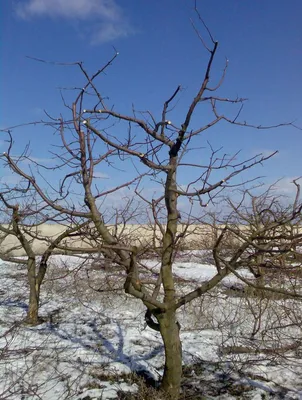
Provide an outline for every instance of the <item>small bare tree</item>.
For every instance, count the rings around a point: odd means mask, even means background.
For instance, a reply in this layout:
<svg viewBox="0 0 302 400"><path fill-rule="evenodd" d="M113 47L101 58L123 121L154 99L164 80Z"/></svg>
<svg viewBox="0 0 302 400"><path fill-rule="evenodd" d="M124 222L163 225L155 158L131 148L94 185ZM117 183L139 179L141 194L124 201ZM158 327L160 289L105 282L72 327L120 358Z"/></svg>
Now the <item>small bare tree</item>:
<svg viewBox="0 0 302 400"><path fill-rule="evenodd" d="M29 185L22 188L22 183L17 187L12 189L5 185L0 195L0 208L1 216L0 233L1 237L0 252L0 259L19 264L26 264L27 268L27 276L29 287L29 301L26 322L32 325L37 325L40 321L38 313L39 307L41 286L43 282L47 269L50 256L57 250L62 241L69 239L74 236L78 236L80 231L87 224L86 220L83 224L73 224L69 218L67 225L62 225L60 233L54 237L43 236L40 231L41 224L59 222L63 224L63 220L60 214L51 216L51 211L47 205L36 200L36 196L31 191ZM21 255L24 257L17 257Z"/></svg>
<svg viewBox="0 0 302 400"><path fill-rule="evenodd" d="M233 247L232 251L239 251L240 248L245 247L244 253L240 254L240 263L251 271L259 285L267 284L275 275L290 275L292 271L292 263L301 257L297 247L302 243L302 217L301 213L302 207L300 196L300 186L299 179L292 181L293 187L296 189L293 201L278 194L275 185L271 186L262 193L254 196L250 190L242 190L239 200L227 199L227 202L230 207L231 211L226 220L219 222L224 223L224 227L220 234L220 249L227 235L232 238ZM218 260L221 259L221 254L217 254Z"/></svg>

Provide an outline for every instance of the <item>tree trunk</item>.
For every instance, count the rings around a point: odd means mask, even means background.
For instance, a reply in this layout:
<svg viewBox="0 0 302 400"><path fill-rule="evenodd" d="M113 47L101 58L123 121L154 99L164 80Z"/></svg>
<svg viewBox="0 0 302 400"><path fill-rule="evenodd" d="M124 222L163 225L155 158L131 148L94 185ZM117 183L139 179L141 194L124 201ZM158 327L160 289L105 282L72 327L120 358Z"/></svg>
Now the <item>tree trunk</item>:
<svg viewBox="0 0 302 400"><path fill-rule="evenodd" d="M179 332L180 328L176 320L176 312L169 310L165 313L161 314L158 318L158 323L159 321L161 335L164 343L165 353L165 364L164 373L161 385L161 389L167 394L169 398L176 400L179 398L180 392L182 372L182 349Z"/></svg>
<svg viewBox="0 0 302 400"><path fill-rule="evenodd" d="M182 352L179 331L179 325L176 320L175 301L175 290L174 279L172 270L173 262L173 254L175 250L175 238L177 230L178 219L177 200L177 196L176 191L177 189L176 180L177 158L178 146L175 153L170 151L170 169L167 175L165 187L165 201L167 213L167 225L163 240L163 245L161 271L162 281L164 289L164 302L168 307L166 311L157 316L164 344L165 352L165 364L164 373L161 385L161 389L167 394L170 399L177 400L180 394L180 390L182 373Z"/></svg>
<svg viewBox="0 0 302 400"><path fill-rule="evenodd" d="M27 323L31 325L36 325L40 323L40 320L38 315L39 309L39 290L37 290L35 283L30 283L30 284L29 305L26 320Z"/></svg>
<svg viewBox="0 0 302 400"><path fill-rule="evenodd" d="M26 320L27 323L31 325L36 325L40 323L38 315L39 307L40 287L41 283L37 282L36 275L36 265L35 258L29 258L28 261L28 280L30 288L29 301L29 305Z"/></svg>

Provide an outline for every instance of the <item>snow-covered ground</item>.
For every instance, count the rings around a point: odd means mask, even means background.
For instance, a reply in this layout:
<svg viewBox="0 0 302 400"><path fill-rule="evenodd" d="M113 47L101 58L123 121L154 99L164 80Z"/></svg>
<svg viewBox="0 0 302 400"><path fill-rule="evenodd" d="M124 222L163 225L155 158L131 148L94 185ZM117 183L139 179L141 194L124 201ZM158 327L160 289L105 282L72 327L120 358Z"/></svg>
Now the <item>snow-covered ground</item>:
<svg viewBox="0 0 302 400"><path fill-rule="evenodd" d="M80 268L82 258L55 256L52 260L45 284L42 288L42 297L40 315L46 321L35 328L21 324L27 308L28 287L26 281L26 270L24 266L0 262L0 399L44 400L71 399L122 399L126 392L132 393L129 398L134 398L140 384L133 372L158 382L163 371L163 349L160 334L147 328L144 321L145 309L141 303L117 290L120 272L112 277L110 271L87 271L85 267ZM280 346L291 345L301 338L301 324L300 302L293 300L278 300L250 298L229 295L224 288L238 282L238 277L226 277L224 284L179 311L184 359L183 399L188 398L223 399L302 399L302 364L299 346L278 353ZM179 290L183 292L212 277L216 269L211 265L201 263L201 254L197 253L175 263L174 271L179 280ZM155 260L145 260L144 267L154 273L159 269ZM239 271L246 278L252 278L248 271Z"/></svg>

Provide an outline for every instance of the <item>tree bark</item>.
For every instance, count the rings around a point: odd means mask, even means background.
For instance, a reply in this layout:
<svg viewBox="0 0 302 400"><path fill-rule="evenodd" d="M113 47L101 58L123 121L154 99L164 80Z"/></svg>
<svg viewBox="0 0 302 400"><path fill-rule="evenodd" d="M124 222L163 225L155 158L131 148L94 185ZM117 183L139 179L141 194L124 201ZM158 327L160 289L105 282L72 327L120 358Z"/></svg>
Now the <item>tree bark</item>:
<svg viewBox="0 0 302 400"><path fill-rule="evenodd" d="M30 287L29 304L29 306L26 319L26 323L35 326L33 325L37 325L41 322L40 321L38 314L39 308L39 296L37 293L36 288Z"/></svg>
<svg viewBox="0 0 302 400"><path fill-rule="evenodd" d="M179 332L180 330L179 325L176 320L176 312L173 310L169 310L158 317L160 332L163 340L165 351L165 364L163 378L161 384L161 390L165 392L170 399L176 400L179 398L180 392L182 372L182 349Z"/></svg>
<svg viewBox="0 0 302 400"><path fill-rule="evenodd" d="M39 304L40 290L41 282L38 282L36 278L36 265L35 258L30 257L28 260L28 280L30 288L29 301L29 305L26 320L27 323L31 325L36 325L40 323L38 314L39 308Z"/></svg>
<svg viewBox="0 0 302 400"><path fill-rule="evenodd" d="M182 352L179 331L179 325L176 320L175 295L175 289L173 273L172 269L173 265L173 254L175 250L175 238L177 230L178 218L176 184L177 156L179 146L175 152L170 151L170 169L168 172L165 185L165 201L167 213L167 225L163 240L163 247L161 269L161 273L164 290L164 302L167 306L167 310L163 313L157 315L157 317L165 349L165 365L161 388L171 399L176 400L179 398L182 373ZM178 141L174 147L178 145Z"/></svg>

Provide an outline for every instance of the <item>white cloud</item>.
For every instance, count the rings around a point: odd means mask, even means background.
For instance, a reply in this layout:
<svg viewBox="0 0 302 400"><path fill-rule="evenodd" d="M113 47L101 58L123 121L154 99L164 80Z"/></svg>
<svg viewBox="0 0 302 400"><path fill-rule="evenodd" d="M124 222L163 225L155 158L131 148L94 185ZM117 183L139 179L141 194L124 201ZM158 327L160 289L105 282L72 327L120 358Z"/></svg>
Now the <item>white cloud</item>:
<svg viewBox="0 0 302 400"><path fill-rule="evenodd" d="M24 19L32 17L47 16L68 18L88 19L92 16L98 16L112 21L117 20L121 17L121 9L117 5L114 0L39 0L26 0L28 1L23 1L17 4L16 9L17 15Z"/></svg>
<svg viewBox="0 0 302 400"><path fill-rule="evenodd" d="M296 194L297 188L292 181L297 180L298 185L299 184L302 184L302 179L297 176L295 177L286 177L278 181L275 186L276 190L282 194L291 196L295 194Z"/></svg>
<svg viewBox="0 0 302 400"><path fill-rule="evenodd" d="M22 180L22 178L20 176L16 175L5 175L0 178L0 183L3 185L15 185L19 184Z"/></svg>
<svg viewBox="0 0 302 400"><path fill-rule="evenodd" d="M36 164L43 165L55 165L55 158L45 158L29 156L30 157L16 156L12 156L12 159L16 162L22 163L25 165L38 165Z"/></svg>
<svg viewBox="0 0 302 400"><path fill-rule="evenodd" d="M95 29L93 35L92 34L91 44L99 44L112 41L120 37L126 37L130 35L133 31L127 24L123 23L120 25L112 22L108 22L100 25L96 28Z"/></svg>
<svg viewBox="0 0 302 400"><path fill-rule="evenodd" d="M17 3L15 9L18 16L23 19L27 19L43 17L62 18L72 20L89 20L92 38L91 39L92 44L98 44L114 40L120 37L125 37L134 32L126 18L121 7L117 4L115 0L26 0Z"/></svg>
<svg viewBox="0 0 302 400"><path fill-rule="evenodd" d="M34 157L30 157L26 162L29 164L38 164L43 165L48 164L55 164L55 159L53 158L46 158Z"/></svg>
<svg viewBox="0 0 302 400"><path fill-rule="evenodd" d="M95 171L93 174L94 178L107 179L110 177L106 174L101 172Z"/></svg>

